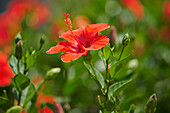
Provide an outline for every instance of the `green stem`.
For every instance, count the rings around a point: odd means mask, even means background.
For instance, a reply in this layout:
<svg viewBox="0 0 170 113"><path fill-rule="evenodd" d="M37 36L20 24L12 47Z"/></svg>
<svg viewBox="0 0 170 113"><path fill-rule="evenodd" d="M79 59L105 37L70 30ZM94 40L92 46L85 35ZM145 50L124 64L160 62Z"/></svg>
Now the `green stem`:
<svg viewBox="0 0 170 113"><path fill-rule="evenodd" d="M19 64L20 60L18 58L17 64L18 74L20 71L20 65Z"/></svg>
<svg viewBox="0 0 170 113"><path fill-rule="evenodd" d="M22 91L19 91L19 94L18 105L20 105L21 99ZM20 61L18 58L17 65L18 73L20 73L20 63L19 65Z"/></svg>
<svg viewBox="0 0 170 113"><path fill-rule="evenodd" d="M120 55L118 59L118 62L120 60L122 55L125 48L125 47L124 45L121 51Z"/></svg>
<svg viewBox="0 0 170 113"><path fill-rule="evenodd" d="M22 93L22 91L19 91L19 96L18 105L20 105Z"/></svg>
<svg viewBox="0 0 170 113"><path fill-rule="evenodd" d="M108 92L110 85L110 77L108 71L108 60L106 60L106 74L107 80L106 78L107 86L107 91L105 96L106 98L106 102L108 99Z"/></svg>
<svg viewBox="0 0 170 113"><path fill-rule="evenodd" d="M108 71L108 60L106 60L106 74L107 80L111 81L110 80L110 79Z"/></svg>

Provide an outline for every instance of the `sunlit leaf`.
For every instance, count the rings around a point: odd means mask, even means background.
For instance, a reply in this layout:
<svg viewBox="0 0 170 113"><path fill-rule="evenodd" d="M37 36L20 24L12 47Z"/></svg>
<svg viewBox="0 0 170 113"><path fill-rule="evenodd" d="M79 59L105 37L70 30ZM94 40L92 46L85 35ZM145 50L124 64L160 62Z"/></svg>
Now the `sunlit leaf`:
<svg viewBox="0 0 170 113"><path fill-rule="evenodd" d="M61 69L59 68L53 68L51 69L47 72L47 73L45 77L46 80L49 80L55 78L58 73L60 73Z"/></svg>
<svg viewBox="0 0 170 113"><path fill-rule="evenodd" d="M106 60L108 60L111 54L111 50L109 46L108 45L104 47L103 50L103 55Z"/></svg>
<svg viewBox="0 0 170 113"><path fill-rule="evenodd" d="M31 95L36 89L33 83L30 83L28 89L25 99L25 101L30 101L27 99L29 99Z"/></svg>
<svg viewBox="0 0 170 113"><path fill-rule="evenodd" d="M26 76L21 73L19 73L13 78L13 82L11 83L16 84L14 86L20 91L24 90L29 84L30 83L30 79Z"/></svg>
<svg viewBox="0 0 170 113"><path fill-rule="evenodd" d="M37 57L42 54L42 50L38 50L40 51L35 51L37 52L33 51L31 55L28 55L27 53L28 58L27 56L26 63L26 69L28 69L32 67L36 62L37 61Z"/></svg>
<svg viewBox="0 0 170 113"><path fill-rule="evenodd" d="M126 64L129 59L130 55L128 55L128 56L123 59L122 59L111 65L110 69L110 73L112 79L120 69Z"/></svg>
<svg viewBox="0 0 170 113"><path fill-rule="evenodd" d="M108 93L108 97L110 100L112 96L117 96L117 95L121 90L122 92L123 87L125 86L133 80L131 79L129 80L128 80L117 82L113 84L109 87Z"/></svg>
<svg viewBox="0 0 170 113"><path fill-rule="evenodd" d="M87 69L92 76L93 79L99 84L100 84L101 88L104 88L104 85L105 83L103 75L96 69L94 67L95 73L94 72L90 65L84 62L84 64ZM95 75L96 72L96 77Z"/></svg>
<svg viewBox="0 0 170 113"><path fill-rule="evenodd" d="M22 111L22 107L20 106L14 106L10 108L9 108L6 113L20 113Z"/></svg>

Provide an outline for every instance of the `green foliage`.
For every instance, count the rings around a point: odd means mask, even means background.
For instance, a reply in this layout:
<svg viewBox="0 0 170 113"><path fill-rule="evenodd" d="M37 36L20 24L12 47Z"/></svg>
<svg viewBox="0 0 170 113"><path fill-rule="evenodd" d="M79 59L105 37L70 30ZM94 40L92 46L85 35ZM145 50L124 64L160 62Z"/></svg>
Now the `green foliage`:
<svg viewBox="0 0 170 113"><path fill-rule="evenodd" d="M130 55L128 55L128 56L122 59L111 65L110 70L111 79L113 79L117 72L126 64L129 59Z"/></svg>
<svg viewBox="0 0 170 113"><path fill-rule="evenodd" d="M129 109L127 113L134 113L135 111L135 106L136 105L132 104Z"/></svg>
<svg viewBox="0 0 170 113"><path fill-rule="evenodd" d="M109 46L110 45L106 45L102 50L103 50L103 55L106 61L107 60L110 58L111 54L111 50Z"/></svg>
<svg viewBox="0 0 170 113"><path fill-rule="evenodd" d="M108 94L109 101L111 99L112 97L113 96L117 96L117 95L121 90L122 92L123 87L125 86L133 80L131 79L129 80L128 80L117 82L113 84L109 87Z"/></svg>
<svg viewBox="0 0 170 113"><path fill-rule="evenodd" d="M24 103L25 102L29 101L30 97L31 99L32 97L31 98L32 93L36 91L36 89L33 83L30 83L28 87L28 89L25 99ZM33 99L34 99L35 98L33 98Z"/></svg>
<svg viewBox="0 0 170 113"><path fill-rule="evenodd" d="M0 105L5 104L8 102L8 99L4 97L0 97Z"/></svg>
<svg viewBox="0 0 170 113"><path fill-rule="evenodd" d="M29 52L27 52L26 57L26 70L27 70L33 66L36 62L37 61L37 57L42 54L42 50L36 51L35 50L31 52L33 53L29 54Z"/></svg>
<svg viewBox="0 0 170 113"><path fill-rule="evenodd" d="M11 107L10 109L8 109L6 113L20 113L22 111L22 107L20 106L15 106Z"/></svg>
<svg viewBox="0 0 170 113"><path fill-rule="evenodd" d="M112 100L110 101L108 101L101 104L101 109L103 113L110 113L115 110L116 106L116 102Z"/></svg>
<svg viewBox="0 0 170 113"><path fill-rule="evenodd" d="M24 90L29 84L30 83L30 79L26 76L21 73L18 73L13 79L12 81L14 82L12 82L13 84L16 88L17 89L20 91Z"/></svg>
<svg viewBox="0 0 170 113"><path fill-rule="evenodd" d="M18 61L15 56L12 55L9 59L9 64L15 75L18 74L18 69L17 64L18 66ZM22 73L24 73L24 68L25 68L24 64L24 60L22 58L19 63L20 71Z"/></svg>
<svg viewBox="0 0 170 113"><path fill-rule="evenodd" d="M92 67L88 64L85 62L83 62L86 68L89 72L91 76L91 78L95 80L97 83L98 84L99 84L101 88L104 88L105 83L104 78L104 77L98 70L94 68L94 69L93 71L93 67Z"/></svg>

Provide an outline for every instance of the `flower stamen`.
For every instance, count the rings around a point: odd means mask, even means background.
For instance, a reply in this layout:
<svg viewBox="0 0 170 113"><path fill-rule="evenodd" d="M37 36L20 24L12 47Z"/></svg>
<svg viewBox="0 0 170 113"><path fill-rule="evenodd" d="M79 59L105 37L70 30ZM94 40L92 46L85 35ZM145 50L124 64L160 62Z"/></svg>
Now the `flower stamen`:
<svg viewBox="0 0 170 113"><path fill-rule="evenodd" d="M74 38L78 44L80 48L80 49L84 49L83 48L77 37L75 35L72 30L72 24L70 18L68 18L69 14L64 14L64 15L66 19L64 21L67 26L72 34Z"/></svg>

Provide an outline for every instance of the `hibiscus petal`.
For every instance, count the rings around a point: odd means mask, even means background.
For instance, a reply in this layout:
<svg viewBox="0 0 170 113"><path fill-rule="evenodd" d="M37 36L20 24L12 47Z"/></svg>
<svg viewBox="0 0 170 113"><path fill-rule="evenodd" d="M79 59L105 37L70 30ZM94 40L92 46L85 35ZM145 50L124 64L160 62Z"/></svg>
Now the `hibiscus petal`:
<svg viewBox="0 0 170 113"><path fill-rule="evenodd" d="M65 32L59 35L59 38L63 38L63 39L66 39L69 43L71 43L72 45L76 45L77 44L77 41L75 40L75 38L78 39L79 36L82 33L83 27L80 28L76 30L72 30L72 32L70 31ZM73 32L73 34L72 33ZM73 35L74 34L74 35Z"/></svg>
<svg viewBox="0 0 170 113"><path fill-rule="evenodd" d="M109 38L104 35L98 35L97 38L95 38L92 42L90 47L86 49L89 50L97 50L103 47L109 43Z"/></svg>
<svg viewBox="0 0 170 113"><path fill-rule="evenodd" d="M100 32L110 27L110 25L109 24L101 23L97 23L99 24L95 24L87 25L85 28L87 33L88 31L90 33L91 32L95 33Z"/></svg>
<svg viewBox="0 0 170 113"><path fill-rule="evenodd" d="M66 51L66 52L61 54L61 60L64 62L72 62L70 61L75 60L84 55L88 55L87 54L88 51L82 52L84 53L79 53L70 51Z"/></svg>
<svg viewBox="0 0 170 113"><path fill-rule="evenodd" d="M56 46L50 48L46 53L48 54L52 54L60 52L67 50L70 45L71 44L67 41L63 42L59 42Z"/></svg>

